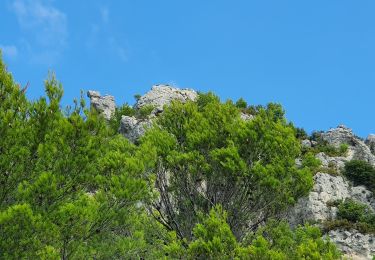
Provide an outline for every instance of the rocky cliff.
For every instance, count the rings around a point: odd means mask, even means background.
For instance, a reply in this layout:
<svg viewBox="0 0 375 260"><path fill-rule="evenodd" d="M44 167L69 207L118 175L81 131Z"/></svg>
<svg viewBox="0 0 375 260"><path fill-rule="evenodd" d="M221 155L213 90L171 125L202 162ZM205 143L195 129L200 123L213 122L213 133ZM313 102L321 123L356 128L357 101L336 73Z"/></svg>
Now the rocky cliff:
<svg viewBox="0 0 375 260"><path fill-rule="evenodd" d="M327 220L335 219L337 214L337 207L330 202L341 200L352 199L366 205L375 212L375 198L370 190L363 186L355 186L341 174L345 163L354 159L365 161L375 166L375 135L370 135L365 141L356 136L351 129L342 125L320 134L320 138L329 145L338 148L344 144L348 147L345 155L337 156L330 156L322 152L316 154L316 158L322 161L320 171L314 175L314 187L307 197L300 199L295 206L288 211L286 216L292 226L309 222L320 224ZM136 116L122 116L119 131L132 142L136 142L152 124L154 118L163 112L164 107L174 100L178 100L184 102L196 100L198 95L196 91L189 89L180 89L165 85L156 85L148 92L139 98L134 106L134 110L138 112L147 106L151 107L151 113L145 118L140 118ZM348 256L354 259L370 259L375 253L375 235L363 234L356 230L334 229L325 234ZM89 91L88 95L92 106L100 112L106 119L110 119L116 109L113 96L101 96L97 91ZM301 141L302 147L309 148L314 147L318 142L307 139ZM252 120L252 115L241 114L242 120ZM336 174L331 174L333 169Z"/></svg>
<svg viewBox="0 0 375 260"><path fill-rule="evenodd" d="M370 135L366 141L354 135L351 129L342 125L321 133L321 138L329 144L337 148L344 144L348 145L348 149L345 156L331 157L322 152L317 154L316 158L320 160L322 164L322 171L317 173L314 177L314 185L313 189L308 196L299 200L297 204L288 213L289 222L293 225L301 224L307 222L318 223L322 223L327 220L336 219L337 207L331 205L331 202L348 199L352 199L361 203L368 205L370 209L375 210L375 198L371 192L363 186L353 186L341 173L346 162L354 159L366 161L375 166L375 156L371 151L371 147L374 143L373 135ZM328 235L338 246L345 254L356 259L371 259L371 256L375 254L375 235L362 234L356 230L350 230L339 229L331 230ZM303 140L301 145L308 146L313 145L310 140ZM336 174L328 173L329 168L336 170ZM325 168L328 172L323 172Z"/></svg>

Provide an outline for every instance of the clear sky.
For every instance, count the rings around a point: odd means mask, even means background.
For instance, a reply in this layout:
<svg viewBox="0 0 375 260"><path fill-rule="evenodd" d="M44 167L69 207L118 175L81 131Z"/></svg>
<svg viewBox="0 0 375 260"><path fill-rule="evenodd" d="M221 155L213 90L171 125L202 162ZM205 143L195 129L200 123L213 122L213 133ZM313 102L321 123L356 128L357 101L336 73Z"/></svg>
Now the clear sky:
<svg viewBox="0 0 375 260"><path fill-rule="evenodd" d="M215 91L222 99L243 97L251 104L281 103L287 111L287 117L297 125L309 131L325 130L343 123L352 128L362 138L375 131L375 0L350 1L346 0L285 1L217 0L126 0L110 1L88 0L0 0L0 46L3 50L3 57L16 80L24 85L29 81L28 96L35 99L44 93L43 82L49 71L54 71L65 88L64 104L70 104L73 98L79 96L80 90L94 89L114 95L118 104L126 102L133 103L133 94L144 94L153 84L168 83L183 88L187 87L202 91Z"/></svg>

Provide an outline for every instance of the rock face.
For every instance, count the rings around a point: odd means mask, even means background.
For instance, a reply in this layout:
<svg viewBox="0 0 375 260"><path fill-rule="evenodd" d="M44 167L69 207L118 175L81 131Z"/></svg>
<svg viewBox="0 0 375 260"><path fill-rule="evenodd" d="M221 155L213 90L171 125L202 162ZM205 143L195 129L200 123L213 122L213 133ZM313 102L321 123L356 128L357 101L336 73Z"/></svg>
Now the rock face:
<svg viewBox="0 0 375 260"><path fill-rule="evenodd" d="M90 99L91 106L93 107L103 115L105 119L109 120L115 111L116 106L115 104L114 97L109 95L101 96L99 92L90 90L91 91L88 91L87 95Z"/></svg>
<svg viewBox="0 0 375 260"><path fill-rule="evenodd" d="M255 118L254 117L254 116L249 114L243 113L241 111L240 117L242 120L246 121L250 121Z"/></svg>
<svg viewBox="0 0 375 260"><path fill-rule="evenodd" d="M136 119L138 118L126 116L122 116L120 124L120 127L119 132L122 134L132 142L136 142L140 137L144 135L147 128L151 127L152 123L151 119L141 120Z"/></svg>
<svg viewBox="0 0 375 260"><path fill-rule="evenodd" d="M370 134L367 138L365 143L367 144L373 154L375 154L375 134Z"/></svg>
<svg viewBox="0 0 375 260"><path fill-rule="evenodd" d="M336 218L337 208L333 206L326 205L337 200L342 200L350 198L367 205L375 211L375 200L371 191L367 190L364 186L360 186L352 187L348 181L341 176L335 176L325 173L317 173L314 177L314 185L312 190L307 197L300 199L290 212L289 221L293 226L300 224L302 224L307 221L320 222L327 220Z"/></svg>
<svg viewBox="0 0 375 260"><path fill-rule="evenodd" d="M336 244L344 254L352 259L372 259L372 257L375 253L375 236L367 234L362 234L355 230L349 230L351 231L343 230L333 230L328 233L330 240Z"/></svg>
<svg viewBox="0 0 375 260"><path fill-rule="evenodd" d="M299 200L296 206L292 209L291 214L289 218L290 223L294 226L297 226L298 224L302 224L307 221L323 221L329 219L335 218L337 212L337 208L328 206L327 203L331 201L340 200L350 197L351 193L348 182L344 180L342 176L334 176L324 173L317 173L314 177L314 185L313 189L308 196Z"/></svg>
<svg viewBox="0 0 375 260"><path fill-rule="evenodd" d="M315 157L321 161L321 163L322 167L327 168L333 168L338 171L342 170L344 168L345 164L345 162L349 161L353 156L352 151L349 149L346 157L339 156L337 157L331 157L327 155L323 152L317 154Z"/></svg>
<svg viewBox="0 0 375 260"><path fill-rule="evenodd" d="M312 142L310 140L306 139L301 141L301 146L305 148L309 148L312 147Z"/></svg>
<svg viewBox="0 0 375 260"><path fill-rule="evenodd" d="M358 137L353 134L352 130L340 124L337 128L331 129L321 135L322 139L326 141L333 146L338 147L342 144L346 144L349 145L349 155L347 160L357 159L366 161L375 166L375 155L371 153L370 148Z"/></svg>
<svg viewBox="0 0 375 260"><path fill-rule="evenodd" d="M342 172L346 162L355 159L366 161L375 166L375 158L370 149L375 142L375 137L369 136L365 142L353 134L352 130L342 125L321 134L321 138L329 144L338 148L343 144L348 144L348 151L346 156L336 157L331 157L322 152L315 156L322 162L322 170L314 176L314 185L312 190L307 197L300 199L294 207L290 210L288 219L292 226L295 226L309 221L321 223L326 220L335 219L337 214L338 208L329 203L338 200L352 199L367 205L375 212L375 199L371 191L367 190L365 186L357 186L353 187L350 182L342 176L327 174L324 169L333 169L338 173ZM362 234L354 230L349 231L337 229L329 232L328 235L333 242L348 256L353 259L370 259L375 252L375 236ZM303 140L301 145L307 148L314 145L307 142L309 140Z"/></svg>
<svg viewBox="0 0 375 260"><path fill-rule="evenodd" d="M134 107L138 111L144 107L150 105L154 107L149 118L145 119L139 119L135 117L123 116L121 120L119 132L121 133L132 142L136 142L145 132L152 124L152 119L156 116L163 111L164 106L170 104L172 100L178 100L184 102L191 100L195 101L198 95L194 90L173 88L173 87L166 85L154 85L151 90L144 95L140 97Z"/></svg>
<svg viewBox="0 0 375 260"><path fill-rule="evenodd" d="M195 101L198 95L196 91L189 89L181 89L172 87L168 85L154 85L151 90L141 97L136 104L134 108L138 110L147 105L150 105L154 106L153 114L158 113L163 111L164 105L170 104L172 100L178 100L184 102L191 100Z"/></svg>
<svg viewBox="0 0 375 260"><path fill-rule="evenodd" d="M312 190L307 197L301 199L292 210L289 218L292 225L300 224L306 221L322 221L336 218L337 207L328 207L327 203L331 201L342 200L349 198L356 200L367 205L375 211L375 200L371 191L367 190L364 186L360 186L352 187L349 181L341 176L336 176L323 172L319 172L314 177L314 185ZM349 148L345 157L331 157L322 152L317 154L315 157L321 161L323 170L333 168L339 173L344 167L346 162L355 159L365 160L375 165L375 158L363 141L354 135L352 131L344 126L340 126L321 134L322 139L326 141L331 145L338 147L342 144L348 144ZM310 146L304 139L302 146Z"/></svg>

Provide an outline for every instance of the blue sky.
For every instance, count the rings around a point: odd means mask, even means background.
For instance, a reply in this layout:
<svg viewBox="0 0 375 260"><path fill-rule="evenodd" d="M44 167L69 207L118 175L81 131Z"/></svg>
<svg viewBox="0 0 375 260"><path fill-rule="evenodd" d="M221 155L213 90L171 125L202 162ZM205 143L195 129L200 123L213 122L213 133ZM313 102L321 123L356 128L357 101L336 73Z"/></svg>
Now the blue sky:
<svg viewBox="0 0 375 260"><path fill-rule="evenodd" d="M215 91L222 99L243 97L251 104L281 103L287 111L287 117L297 125L308 130L325 130L343 123L352 128L359 135L364 137L375 132L374 114L375 110L375 1L348 1L344 0L320 1L307 1L191 0L187 1L165 0L154 1L132 0L114 1L84 0L80 1L66 0L5 0L0 2L0 47L3 51L3 57L16 80L24 86L29 81L28 96L32 99L44 94L43 82L49 71L54 71L65 88L64 104L70 104L73 98L79 96L80 90L94 89L114 95L118 104L126 102L133 103L133 94L144 94L153 84L164 83L206 91Z"/></svg>

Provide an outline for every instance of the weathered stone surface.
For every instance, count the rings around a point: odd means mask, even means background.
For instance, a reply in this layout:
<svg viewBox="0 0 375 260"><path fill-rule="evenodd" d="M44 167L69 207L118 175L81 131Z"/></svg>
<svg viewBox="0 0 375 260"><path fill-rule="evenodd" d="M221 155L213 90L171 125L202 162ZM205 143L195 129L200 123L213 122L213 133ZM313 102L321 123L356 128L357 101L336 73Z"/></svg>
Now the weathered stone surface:
<svg viewBox="0 0 375 260"><path fill-rule="evenodd" d="M372 259L372 257L375 253L375 235L363 234L355 230L343 230L339 229L337 230L331 230L328 234L328 236L332 242L334 242L343 253L348 257L352 259Z"/></svg>
<svg viewBox="0 0 375 260"><path fill-rule="evenodd" d="M91 90L87 92L87 95L90 99L91 106L93 107L103 115L105 119L109 120L115 111L116 106L115 104L114 97L109 95L101 96L99 92Z"/></svg>
<svg viewBox="0 0 375 260"><path fill-rule="evenodd" d="M355 136L352 130L340 124L337 128L331 129L321 135L322 139L326 141L333 146L338 147L342 144L346 144L349 145L349 149L348 153L347 160L357 159L366 161L375 166L375 155L371 153L370 149L359 137Z"/></svg>
<svg viewBox="0 0 375 260"><path fill-rule="evenodd" d="M334 176L324 173L317 173L314 177L314 186L312 190L307 197L300 199L295 207L291 210L289 218L290 223L294 226L301 224L307 221L323 221L329 219L335 218L337 210L335 207L328 207L326 202L345 199L350 197L350 191L349 184L343 177L339 176Z"/></svg>
<svg viewBox="0 0 375 260"><path fill-rule="evenodd" d="M289 214L289 221L294 226L301 224L307 221L320 222L336 218L337 209L336 207L327 205L327 203L339 200L344 200L350 198L367 205L373 210L375 210L375 200L371 191L367 190L364 186L360 186L352 187L348 181L341 176L335 176L325 173L317 173L314 177L314 185L312 190L307 197L301 198L298 202L292 209Z"/></svg>
<svg viewBox="0 0 375 260"><path fill-rule="evenodd" d="M178 100L184 102L191 100L195 101L198 95L196 91L189 89L181 89L172 87L168 85L154 85L152 89L140 98L134 108L138 110L147 105L151 105L155 107L153 111L154 115L156 113L162 112L164 105L168 105L173 100Z"/></svg>
<svg viewBox="0 0 375 260"><path fill-rule="evenodd" d="M331 219L335 219L337 214L337 207L327 205L328 202L332 202L338 200L353 199L361 203L368 205L370 209L375 210L375 200L373 194L363 186L352 187L350 182L341 176L334 176L320 171L314 177L314 187L307 197L300 199L296 205L290 212L289 220L292 226L301 224L307 221L320 222ZM375 166L375 157L370 150L373 141L375 144L375 137L369 136L366 143L354 134L351 129L342 125L321 134L321 138L337 148L344 144L348 144L348 150L345 156L337 157L331 157L322 152L315 155L322 163L322 171L325 169L335 169L337 173L342 172L346 162L354 159L363 160L368 162ZM366 235L362 234L357 231L337 230L329 231L328 237L351 259L370 259L375 252L375 237L372 235ZM308 142L301 141L303 146L309 147Z"/></svg>
<svg viewBox="0 0 375 260"><path fill-rule="evenodd" d="M137 118L128 116L122 116L120 124L120 127L119 132L122 134L132 142L136 142L140 137L144 135L146 130L150 127L152 126L152 122L150 119L142 120L138 120Z"/></svg>
<svg viewBox="0 0 375 260"><path fill-rule="evenodd" d="M375 134L370 134L367 138L365 142L368 146L373 154L375 154Z"/></svg>
<svg viewBox="0 0 375 260"><path fill-rule="evenodd" d="M305 148L309 148L312 147L312 144L310 140L308 139L303 140L301 142L301 146Z"/></svg>
<svg viewBox="0 0 375 260"><path fill-rule="evenodd" d="M255 118L254 117L254 116L249 114L243 113L241 111L240 117L242 120L246 121L250 121Z"/></svg>
<svg viewBox="0 0 375 260"><path fill-rule="evenodd" d="M347 157L331 157L322 152L318 153L315 157L321 161L321 163L322 167L327 168L332 167L330 168L334 168L338 171L342 170L344 168L345 164L345 162L349 161L352 156L351 153L351 151L349 149Z"/></svg>
<svg viewBox="0 0 375 260"><path fill-rule="evenodd" d="M371 209L375 211L375 199L373 193L364 186L354 186L356 187L351 187L351 198L361 203L368 205L370 208Z"/></svg>

